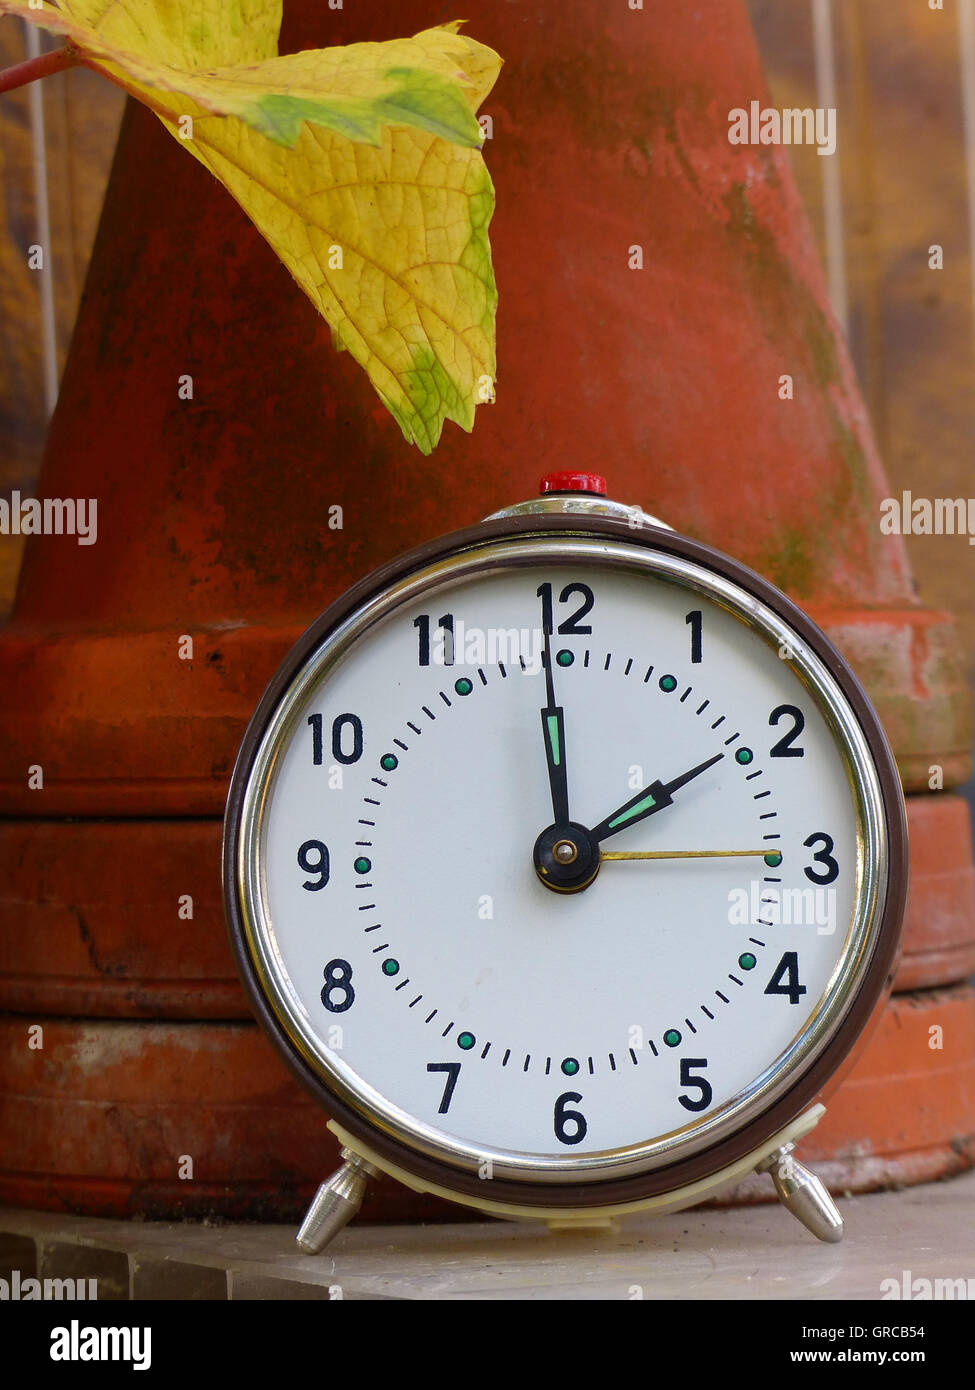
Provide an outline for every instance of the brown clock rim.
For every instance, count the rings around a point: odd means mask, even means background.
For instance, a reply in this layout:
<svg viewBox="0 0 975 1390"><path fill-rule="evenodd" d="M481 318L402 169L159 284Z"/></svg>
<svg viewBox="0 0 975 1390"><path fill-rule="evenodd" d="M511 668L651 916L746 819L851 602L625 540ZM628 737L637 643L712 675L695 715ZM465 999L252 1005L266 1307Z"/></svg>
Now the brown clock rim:
<svg viewBox="0 0 975 1390"><path fill-rule="evenodd" d="M267 687L247 727L230 782L223 836L224 907L232 955L257 1019L292 1072L335 1121L378 1156L422 1182L471 1200L527 1208L600 1208L635 1204L703 1180L754 1152L811 1106L845 1061L891 986L908 885L909 858L903 793L894 758L877 715L852 669L817 625L793 601L755 571L703 543L676 532L645 524L636 529L619 520L579 513L527 514L490 520L446 534L409 551L375 569L333 602L294 644ZM872 955L837 1031L809 1068L768 1108L722 1140L700 1152L648 1172L590 1182L551 1183L494 1177L487 1190L480 1177L413 1149L366 1120L306 1064L265 997L246 942L238 893L237 854L244 794L260 741L282 695L311 653L351 613L388 586L437 561L496 541L544 535L612 538L699 563L748 592L789 623L828 666L855 715L874 760L883 795L889 854L885 899Z"/></svg>

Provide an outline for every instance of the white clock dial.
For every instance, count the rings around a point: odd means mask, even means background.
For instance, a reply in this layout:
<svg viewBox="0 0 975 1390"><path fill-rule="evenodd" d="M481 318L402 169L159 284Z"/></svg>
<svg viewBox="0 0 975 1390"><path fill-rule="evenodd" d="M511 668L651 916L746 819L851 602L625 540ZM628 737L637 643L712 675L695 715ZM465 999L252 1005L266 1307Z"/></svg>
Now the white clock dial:
<svg viewBox="0 0 975 1390"><path fill-rule="evenodd" d="M851 711L823 664L795 636L784 649L780 620L697 565L631 560L636 547L575 540L571 560L554 543L534 545L532 563L437 566L411 582L373 618L331 637L304 664L267 729L250 783L242 876L254 902L249 941L274 1007L310 1064L355 1107L406 1142L470 1167L488 1156L522 1176L624 1171L703 1145L755 1112L834 1032L876 907L882 852L862 789L875 775Z"/></svg>

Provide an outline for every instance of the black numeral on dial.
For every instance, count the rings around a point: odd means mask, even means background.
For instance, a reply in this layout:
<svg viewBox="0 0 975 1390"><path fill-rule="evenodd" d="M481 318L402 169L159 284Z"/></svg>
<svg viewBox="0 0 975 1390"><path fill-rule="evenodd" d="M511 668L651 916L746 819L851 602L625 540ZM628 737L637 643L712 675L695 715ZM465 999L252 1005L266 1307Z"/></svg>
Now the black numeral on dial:
<svg viewBox="0 0 975 1390"><path fill-rule="evenodd" d="M334 1013L344 1012L350 1008L355 998L355 992L351 982L352 978L352 968L349 962L339 957L329 962L324 969L325 983L321 991L321 1000L327 1010Z"/></svg>
<svg viewBox="0 0 975 1390"><path fill-rule="evenodd" d="M578 1144L587 1136L587 1122L581 1112L568 1108L568 1103L579 1103L582 1099L582 1094L575 1092L566 1092L559 1096L555 1103L554 1116L554 1128L556 1136L561 1143L568 1145Z"/></svg>
<svg viewBox="0 0 975 1390"><path fill-rule="evenodd" d="M551 583L542 583L536 591L538 597L542 599L542 618L544 630L548 632L556 631L564 635L588 635L592 633L592 626L578 621L588 615L594 604L594 594L590 587L581 583L572 583L564 587L559 596L559 604L569 603L575 596L581 596L583 601L576 611L562 621L556 630L554 626L553 601L553 591Z"/></svg>
<svg viewBox="0 0 975 1390"><path fill-rule="evenodd" d="M355 714L347 713L338 716L334 721L332 727L331 742L332 754L337 762L347 765L354 763L361 758L363 750L363 728L361 720ZM313 745L313 765L321 766L323 762L323 716L319 713L308 716L307 723L312 727Z"/></svg>
<svg viewBox="0 0 975 1390"><path fill-rule="evenodd" d="M418 665L429 666L431 662L431 618L424 613L414 620L413 626L418 629ZM437 620L437 630L442 631L443 659L442 664L449 666L455 665L454 634L454 616L448 612Z"/></svg>
<svg viewBox="0 0 975 1390"><path fill-rule="evenodd" d="M807 987L799 983L798 953L794 951L784 953L772 977L764 991L765 995L784 995L788 997L791 1004L796 1005L807 991Z"/></svg>
<svg viewBox="0 0 975 1390"><path fill-rule="evenodd" d="M803 730L805 725L804 717L800 709L791 705L784 704L774 708L769 717L769 725L775 727L783 718L792 719L793 726L770 750L770 757L804 757L804 748L793 746L795 740Z"/></svg>
<svg viewBox="0 0 975 1390"><path fill-rule="evenodd" d="M438 1111L439 1115L448 1113L450 1104L461 1069L461 1064L457 1062L450 1063L435 1063L427 1064L427 1073L445 1073L447 1077L443 1094Z"/></svg>
<svg viewBox="0 0 975 1390"><path fill-rule="evenodd" d="M678 1096L679 1103L688 1111L697 1112L706 1110L711 1103L713 1095L712 1087L704 1075L695 1075L693 1069L697 1068L704 1069L708 1064L707 1059L697 1058L682 1058L680 1062L680 1084L684 1087L698 1090L700 1095L693 1098L684 1094Z"/></svg>
<svg viewBox="0 0 975 1390"><path fill-rule="evenodd" d="M685 622L691 629L691 664L698 664L702 663L702 649L703 615L702 610L693 610L686 615Z"/></svg>
<svg viewBox="0 0 975 1390"><path fill-rule="evenodd" d="M823 866L822 872L817 871L811 867L804 867L804 874L810 881L819 885L826 885L835 881L839 874L839 864L832 855L834 847L833 839L824 832L817 832L806 839L803 843L804 847L813 848L817 843L822 842L822 848L813 854L813 861Z"/></svg>
<svg viewBox="0 0 975 1390"><path fill-rule="evenodd" d="M319 876L317 881L306 880L302 886L306 891L320 891L329 881L329 853L325 844L318 840L310 840L303 843L297 851L297 861L299 866L306 874Z"/></svg>

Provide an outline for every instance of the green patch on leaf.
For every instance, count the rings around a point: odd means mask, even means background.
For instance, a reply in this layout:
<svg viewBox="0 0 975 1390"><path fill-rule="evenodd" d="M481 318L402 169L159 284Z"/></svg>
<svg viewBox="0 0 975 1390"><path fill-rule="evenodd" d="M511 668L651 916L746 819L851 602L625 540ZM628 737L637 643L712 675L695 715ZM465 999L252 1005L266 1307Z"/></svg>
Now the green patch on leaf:
<svg viewBox="0 0 975 1390"><path fill-rule="evenodd" d="M469 433L473 427L476 403L472 395L461 391L429 348L421 347L412 352L413 366L400 378L408 401L399 403L387 398L386 403L408 442L415 443L422 453L430 454L438 443L444 419L451 418Z"/></svg>
<svg viewBox="0 0 975 1390"><path fill-rule="evenodd" d="M382 129L387 126L411 126L433 135L470 148L480 148L482 134L478 122L457 86L436 74L415 69L397 68L388 70L384 77L400 79L400 84L387 94L376 97L341 97L317 99L270 92L241 107L238 115L275 142L293 148L305 121L323 126L350 140L380 146Z"/></svg>

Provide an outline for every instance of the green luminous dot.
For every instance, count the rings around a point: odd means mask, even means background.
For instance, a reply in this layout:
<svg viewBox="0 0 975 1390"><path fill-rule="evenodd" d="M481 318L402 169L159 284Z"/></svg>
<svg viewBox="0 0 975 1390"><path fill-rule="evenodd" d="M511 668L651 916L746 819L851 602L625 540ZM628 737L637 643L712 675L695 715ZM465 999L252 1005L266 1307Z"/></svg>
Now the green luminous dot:
<svg viewBox="0 0 975 1390"><path fill-rule="evenodd" d="M461 696L466 696L470 694L473 688L472 682L467 678L460 678L455 683L454 687L457 694Z"/></svg>
<svg viewBox="0 0 975 1390"><path fill-rule="evenodd" d="M572 1076L578 1073L579 1069L579 1063L577 1059L570 1057L563 1060L561 1067L562 1072L568 1076Z"/></svg>
<svg viewBox="0 0 975 1390"><path fill-rule="evenodd" d="M392 754L384 754L380 760L383 770L388 771L394 771L398 766L398 758Z"/></svg>
<svg viewBox="0 0 975 1390"><path fill-rule="evenodd" d="M360 857L354 861L354 868L357 874L365 874L369 872L371 868L371 862L368 858Z"/></svg>
<svg viewBox="0 0 975 1390"><path fill-rule="evenodd" d="M663 1040L668 1047L675 1047L679 1045L681 1041L681 1033L675 1029L668 1029L663 1036Z"/></svg>
<svg viewBox="0 0 975 1390"><path fill-rule="evenodd" d="M384 974L391 977L397 975L400 969L400 965L398 961L390 957L383 962L382 967Z"/></svg>
<svg viewBox="0 0 975 1390"><path fill-rule="evenodd" d="M464 1050L471 1050L475 1045L476 1040L473 1034L465 1031L460 1033L457 1039L459 1047Z"/></svg>
<svg viewBox="0 0 975 1390"><path fill-rule="evenodd" d="M736 751L735 756L737 762L742 765L746 765L750 764L754 756L752 750L746 747L741 747Z"/></svg>
<svg viewBox="0 0 975 1390"><path fill-rule="evenodd" d="M771 851L764 855L764 861L767 866L775 868L780 866L782 862L782 856L780 852L776 851Z"/></svg>
<svg viewBox="0 0 975 1390"><path fill-rule="evenodd" d="M661 677L658 684L661 690L667 693L673 692L676 688L678 683L676 678L672 675L667 674Z"/></svg>
<svg viewBox="0 0 975 1390"><path fill-rule="evenodd" d="M738 957L738 964L743 970L750 971L755 967L757 962L754 954L750 953L744 953Z"/></svg>
<svg viewBox="0 0 975 1390"><path fill-rule="evenodd" d="M572 665L574 661L574 653L566 649L559 651L556 657L557 663L564 668Z"/></svg>

